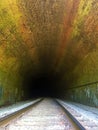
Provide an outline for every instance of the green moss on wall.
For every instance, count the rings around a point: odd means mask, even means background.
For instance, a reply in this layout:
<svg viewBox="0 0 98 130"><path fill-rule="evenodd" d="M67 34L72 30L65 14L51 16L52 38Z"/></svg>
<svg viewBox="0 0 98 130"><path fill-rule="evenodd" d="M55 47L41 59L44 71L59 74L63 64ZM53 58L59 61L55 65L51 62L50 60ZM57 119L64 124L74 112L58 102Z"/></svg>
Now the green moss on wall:
<svg viewBox="0 0 98 130"><path fill-rule="evenodd" d="M67 98L75 102L76 102L87 105L95 107L98 107L98 84L92 84L94 85L90 85L82 87L75 89L75 88L67 92Z"/></svg>

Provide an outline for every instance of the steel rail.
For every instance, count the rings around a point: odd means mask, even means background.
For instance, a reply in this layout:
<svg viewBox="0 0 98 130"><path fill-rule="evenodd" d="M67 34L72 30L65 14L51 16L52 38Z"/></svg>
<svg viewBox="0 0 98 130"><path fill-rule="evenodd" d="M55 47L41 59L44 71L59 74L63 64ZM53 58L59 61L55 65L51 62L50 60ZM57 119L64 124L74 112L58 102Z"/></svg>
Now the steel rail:
<svg viewBox="0 0 98 130"><path fill-rule="evenodd" d="M7 124L9 122L17 117L21 115L32 108L33 107L42 101L43 99L41 97L41 99L28 106L14 112L5 116L1 118L0 119L0 126ZM5 122L6 122L6 123L5 124Z"/></svg>
<svg viewBox="0 0 98 130"><path fill-rule="evenodd" d="M86 130L82 124L69 112L59 101L55 99L56 103L60 105L60 106L65 112L68 116L69 118L70 116L70 118L76 125L80 130Z"/></svg>

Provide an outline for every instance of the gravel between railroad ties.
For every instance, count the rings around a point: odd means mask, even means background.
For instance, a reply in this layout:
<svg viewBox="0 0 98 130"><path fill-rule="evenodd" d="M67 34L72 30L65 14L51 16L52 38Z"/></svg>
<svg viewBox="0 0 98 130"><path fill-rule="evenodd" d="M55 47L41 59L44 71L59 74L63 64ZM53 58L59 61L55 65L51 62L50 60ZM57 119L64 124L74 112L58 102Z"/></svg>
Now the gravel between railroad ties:
<svg viewBox="0 0 98 130"><path fill-rule="evenodd" d="M5 126L0 129L1 130L77 130L77 128L74 123L70 121L70 120L63 110L53 99L46 98L43 100L38 104L34 107L31 108L30 111L27 112L23 114L23 115L19 117L15 120L14 120Z"/></svg>
<svg viewBox="0 0 98 130"><path fill-rule="evenodd" d="M93 129L94 130L98 130L98 109L93 107L88 106L77 103L67 101L57 100L60 101L61 104L67 108L67 110L73 114L74 117L75 115L77 119L81 121L85 124L86 121L86 129L89 130ZM33 104L39 100L41 99L37 99L33 101L27 100L29 101L25 101L19 102L9 106L0 108L0 118L1 118L10 114L17 111L30 105Z"/></svg>

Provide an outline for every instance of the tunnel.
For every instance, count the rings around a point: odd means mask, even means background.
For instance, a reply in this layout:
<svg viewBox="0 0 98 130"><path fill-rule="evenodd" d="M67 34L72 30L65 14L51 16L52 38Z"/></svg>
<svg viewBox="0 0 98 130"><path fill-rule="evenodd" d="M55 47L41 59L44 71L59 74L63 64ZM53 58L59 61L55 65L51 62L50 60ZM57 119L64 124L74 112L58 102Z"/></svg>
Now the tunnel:
<svg viewBox="0 0 98 130"><path fill-rule="evenodd" d="M59 98L72 101L77 102L91 106L98 107L98 0L0 0L0 106L6 104L15 103L16 101L20 101L40 97L46 97Z"/></svg>

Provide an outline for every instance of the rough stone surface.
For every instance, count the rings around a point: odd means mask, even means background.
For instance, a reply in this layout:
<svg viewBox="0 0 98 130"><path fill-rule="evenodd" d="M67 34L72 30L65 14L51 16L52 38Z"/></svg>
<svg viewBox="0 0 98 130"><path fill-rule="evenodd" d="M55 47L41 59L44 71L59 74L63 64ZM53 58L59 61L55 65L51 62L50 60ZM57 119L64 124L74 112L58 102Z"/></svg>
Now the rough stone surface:
<svg viewBox="0 0 98 130"><path fill-rule="evenodd" d="M66 89L91 82L94 82L98 80L98 0L0 0L0 105L12 103L18 100L28 97L29 93L33 88L29 84L34 77L39 77L42 75L52 77L56 77L58 78L53 78L54 82L53 86L57 86L54 89L58 91L60 96L66 96ZM97 87L85 87L81 89L75 89L74 92L70 92L71 96L77 101L84 103L90 102L89 104L96 105L97 107L98 98L97 93ZM29 87L28 89L27 83Z"/></svg>

